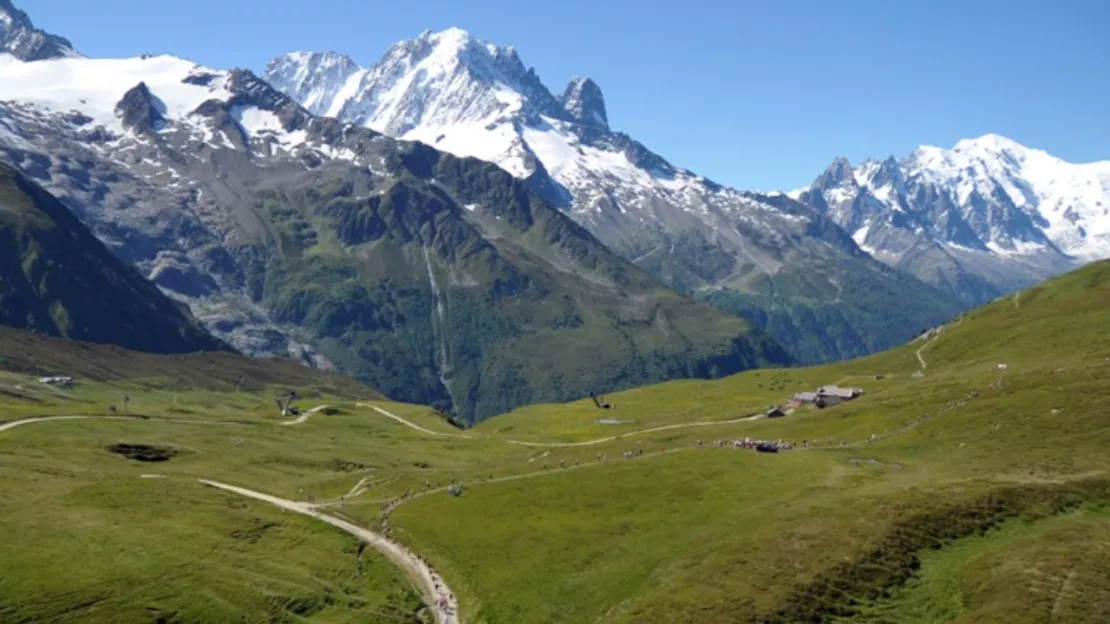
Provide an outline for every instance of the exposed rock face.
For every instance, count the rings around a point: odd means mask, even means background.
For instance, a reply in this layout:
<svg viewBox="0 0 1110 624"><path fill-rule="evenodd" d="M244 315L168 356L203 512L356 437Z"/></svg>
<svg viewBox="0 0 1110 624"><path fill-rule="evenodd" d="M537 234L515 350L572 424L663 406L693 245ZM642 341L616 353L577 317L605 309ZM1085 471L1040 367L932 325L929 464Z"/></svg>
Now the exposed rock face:
<svg viewBox="0 0 1110 624"><path fill-rule="evenodd" d="M116 252L194 313L211 331L247 353L289 355L356 375L395 399L434 405L471 422L535 401L558 401L673 377L722 375L763 364L791 361L781 348L742 320L678 295L613 253L522 181L489 163L454 157L422 144L400 142L365 128L314 115L246 70L217 71L167 56L109 60L69 59L0 65L0 158L17 166L59 196ZM72 78L64 91L53 91L43 79L62 71Z"/></svg>
<svg viewBox="0 0 1110 624"><path fill-rule="evenodd" d="M55 198L10 166L0 162L0 324L86 341L113 344L136 350L165 353L228 349L227 345L213 338L197 324L184 307L172 301L129 266L120 261Z"/></svg>
<svg viewBox="0 0 1110 624"><path fill-rule="evenodd" d="M951 150L923 146L901 160L866 161L853 169L845 159L838 159L809 186L792 195L830 217L852 234L857 243L876 258L945 290L973 306L1097 258L1110 257L1110 162L1074 165L995 134L960 142Z"/></svg>
<svg viewBox="0 0 1110 624"><path fill-rule="evenodd" d="M561 99L561 103L565 109L574 119L583 124L596 126L603 129L608 130L608 119L604 99L600 88L593 80L586 78L575 78L568 85Z"/></svg>
<svg viewBox="0 0 1110 624"><path fill-rule="evenodd" d="M860 355L908 340L919 328L943 321L961 307L955 299L903 273L892 271L866 254L827 215L786 197L742 192L722 186L676 166L627 135L612 130L601 89L592 79L574 78L559 98L552 94L512 48L479 40L458 29L450 29L395 44L373 67L352 70L347 57L296 53L272 60L265 76L274 86L318 112L404 139L420 141L460 156L469 156L492 162L521 179L622 256L683 293L705 299L766 328L805 362L814 362ZM889 318L905 315L907 324L890 324Z"/></svg>
<svg viewBox="0 0 1110 624"><path fill-rule="evenodd" d="M164 113L166 105L152 95L145 83L140 83L128 91L116 106L115 110L116 114L126 128L142 132L161 129L165 123Z"/></svg>
<svg viewBox="0 0 1110 624"><path fill-rule="evenodd" d="M47 33L34 27L28 15L18 9L8 0L0 0L0 53L8 53L23 61L36 61L55 58L75 57L79 55L67 39Z"/></svg>

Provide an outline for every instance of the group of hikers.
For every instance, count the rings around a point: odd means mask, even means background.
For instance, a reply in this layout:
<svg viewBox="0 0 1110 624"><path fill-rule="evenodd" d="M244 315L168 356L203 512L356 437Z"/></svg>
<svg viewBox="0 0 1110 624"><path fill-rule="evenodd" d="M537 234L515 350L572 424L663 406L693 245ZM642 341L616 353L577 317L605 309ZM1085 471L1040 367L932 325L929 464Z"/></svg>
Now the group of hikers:
<svg viewBox="0 0 1110 624"><path fill-rule="evenodd" d="M725 448L730 446L737 449L775 450L789 450L799 446L804 449L811 447L818 447L822 444L820 440L803 440L799 445L795 442L782 440L760 440L747 438L737 439L730 441L722 439L708 442L708 447L713 448ZM825 445L830 447L837 446L846 447L850 442L842 440L838 443L831 439L827 439ZM706 446L705 442L699 439L696 443L697 448L702 448ZM868 438L867 443L876 441L879 437L873 434Z"/></svg>
<svg viewBox="0 0 1110 624"><path fill-rule="evenodd" d="M423 555L416 553L414 555L426 569L434 585L436 607L443 612L453 614L456 608L454 595L448 591L440 576ZM390 517L391 511L401 502L413 496L413 490L409 491L383 504L381 520L381 529L383 536L387 539L391 538ZM450 487L453 491L456 487L460 495L462 490L461 485L455 486L453 479ZM426 482L426 489L432 486Z"/></svg>
<svg viewBox="0 0 1110 624"><path fill-rule="evenodd" d="M455 596L449 592L445 592L446 588L439 575L423 555L415 554L416 558L422 563L427 570L433 582L436 596L436 606L445 613L453 613L455 609Z"/></svg>
<svg viewBox="0 0 1110 624"><path fill-rule="evenodd" d="M736 449L774 450L776 452L782 450L788 450L795 447L795 443L783 440L760 440L747 437L741 439L737 439L730 441L722 439L710 441L709 448L726 448L730 446ZM703 448L705 444L700 438L696 443L697 448ZM803 447L808 447L808 441L803 441Z"/></svg>

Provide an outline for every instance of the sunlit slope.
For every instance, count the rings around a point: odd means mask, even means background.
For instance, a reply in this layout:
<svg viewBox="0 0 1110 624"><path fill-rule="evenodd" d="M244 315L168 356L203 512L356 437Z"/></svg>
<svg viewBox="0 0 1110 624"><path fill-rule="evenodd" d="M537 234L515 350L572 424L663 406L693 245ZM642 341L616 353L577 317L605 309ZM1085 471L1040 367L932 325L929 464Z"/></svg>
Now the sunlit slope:
<svg viewBox="0 0 1110 624"><path fill-rule="evenodd" d="M282 360L255 360L226 353L164 356L41 336L0 328L0 502L0 531L11 539L0 540L0 622L238 621L421 622L425 606L403 573L351 537L315 521L200 486L198 477L251 485L295 500L343 494L361 480L398 465L411 466L409 442L421 443L409 429L355 414L355 401L380 398L374 391L354 381ZM302 410L331 404L300 423L281 417L274 398L295 389ZM173 453L167 461L137 462L110 450L120 443ZM37 376L48 373L74 376L75 384L67 388L39 383ZM58 416L66 418L15 425L20 419Z"/></svg>
<svg viewBox="0 0 1110 624"><path fill-rule="evenodd" d="M548 441L553 435L569 441L694 421L719 421L754 415L787 400L794 392L815 390L820 385L835 383L864 387L869 395L908 385L916 371L929 377L950 375L952 366L989 379L999 364L1047 364L1057 358L1069 360L1081 354L1110 357L1110 262L1100 262L970 312L904 346L864 358L818 367L750 371L719 380L677 380L604 396L614 409L600 412L588 397L573 403L530 405L477 426L474 431ZM598 419L621 422L597 423Z"/></svg>
<svg viewBox="0 0 1110 624"><path fill-rule="evenodd" d="M405 538L464 581L468 607L476 622L580 622L895 621L903 608L917 621L987 621L1004 612L1007 621L1043 621L1043 611L1023 613L1009 604L1051 606L1070 621L1104 621L1110 605L1099 568L1087 558L1083 539L1050 537L1110 528L1101 507L1107 499L1110 455L1110 263L1101 262L976 310L906 346L866 358L820 368L749 372L714 382L660 384L604 397L616 408L600 411L588 400L568 405L531 406L480 425L472 433L515 440L581 442L603 436L615 438L597 446L548 447L546 458L550 474L523 481L476 485L462 498L428 496L397 508L393 515ZM699 426L678 426L755 414L797 391L836 382L864 387L864 398L825 410L802 408L788 417ZM696 446L696 441L747 437L807 442L809 447L775 455ZM999 543L1013 539L1010 526L1022 526L1020 548L985 546L980 558L966 556L965 538L998 526ZM604 465L574 468L603 450L611 457ZM643 448L645 457L626 461L619 454ZM635 420L620 424L599 424L598 418ZM1071 569L1058 563L1069 556L1081 563ZM940 547L940 559L919 554Z"/></svg>

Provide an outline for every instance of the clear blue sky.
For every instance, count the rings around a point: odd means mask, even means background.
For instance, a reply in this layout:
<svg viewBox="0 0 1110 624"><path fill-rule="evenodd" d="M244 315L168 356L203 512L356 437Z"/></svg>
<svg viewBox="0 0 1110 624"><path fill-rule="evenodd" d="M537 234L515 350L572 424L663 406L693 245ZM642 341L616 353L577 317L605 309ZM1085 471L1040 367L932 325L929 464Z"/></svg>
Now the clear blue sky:
<svg viewBox="0 0 1110 624"><path fill-rule="evenodd" d="M537 2L498 0L96 0L25 0L15 0L43 28L68 37L89 56L123 56L167 52L219 68L237 66L260 70L270 56L298 49L343 51L365 65L375 62L390 44L425 30L459 25L481 39L514 46L551 89L558 92L573 75L592 76L605 92L612 126L633 136L675 164L743 189L789 189L809 182L838 154L853 160L904 154L920 143L950 146L959 139L994 132L1073 161L1110 160L1110 1L1102 0L826 0L684 0L573 0Z"/></svg>

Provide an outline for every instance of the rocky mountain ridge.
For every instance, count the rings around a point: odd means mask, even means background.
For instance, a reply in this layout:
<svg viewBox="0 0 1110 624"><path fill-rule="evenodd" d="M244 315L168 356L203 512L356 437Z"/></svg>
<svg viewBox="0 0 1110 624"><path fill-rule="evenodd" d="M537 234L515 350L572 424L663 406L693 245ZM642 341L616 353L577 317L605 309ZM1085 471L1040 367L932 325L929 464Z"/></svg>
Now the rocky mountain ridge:
<svg viewBox="0 0 1110 624"><path fill-rule="evenodd" d="M291 355L315 366L340 368L397 399L435 405L471 422L529 402L562 400L672 377L721 375L764 364L790 361L780 347L739 319L677 295L613 253L542 198L528 184L485 162L454 157L420 144L400 142L365 128L316 116L250 72L214 70L169 55L118 59L58 58L29 62L0 54L0 156L61 198L111 249L188 307L216 334L246 353Z"/></svg>
<svg viewBox="0 0 1110 624"><path fill-rule="evenodd" d="M859 355L909 339L913 331L885 320L903 313L913 326L938 322L958 311L941 293L870 258L855 242L825 215L789 198L736 191L674 166L627 135L613 130L600 87L590 79L575 78L559 97L549 91L513 48L482 41L455 27L397 43L374 66L363 68L341 54L297 52L270 60L264 74L267 81L318 114L333 117L405 140L417 140L447 152L491 161L531 186L619 254L683 293L708 300L763 326L804 361L821 361ZM884 297L852 297L850 285L868 284L864 292L884 292Z"/></svg>
<svg viewBox="0 0 1110 624"><path fill-rule="evenodd" d="M845 159L838 159L809 186L790 193L851 231L856 242L874 257L948 291L973 305L1098 258L1110 257L1110 161L1075 165L994 134L961 141L949 150L924 145L903 159L868 160L853 168Z"/></svg>
<svg viewBox="0 0 1110 624"><path fill-rule="evenodd" d="M120 261L54 197L11 166L0 162L0 324L50 335L92 342L114 344L136 350L161 353L228 350L228 346L205 332L190 315L185 307L172 301L131 267Z"/></svg>
<svg viewBox="0 0 1110 624"><path fill-rule="evenodd" d="M23 61L33 61L54 58L75 57L80 56L67 39L45 32L35 27L28 15L14 6L10 0L0 0L0 53L8 53Z"/></svg>

